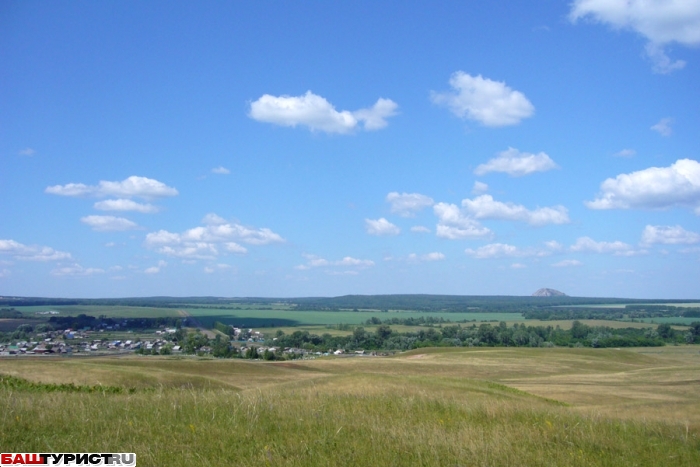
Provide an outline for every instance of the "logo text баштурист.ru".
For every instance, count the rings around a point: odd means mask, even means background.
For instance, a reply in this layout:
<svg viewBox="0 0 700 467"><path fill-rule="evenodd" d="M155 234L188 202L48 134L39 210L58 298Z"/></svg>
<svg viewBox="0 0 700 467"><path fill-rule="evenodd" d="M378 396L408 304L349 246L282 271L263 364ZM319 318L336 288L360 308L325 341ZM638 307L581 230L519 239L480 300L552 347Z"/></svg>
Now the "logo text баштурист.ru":
<svg viewBox="0 0 700 467"><path fill-rule="evenodd" d="M34 466L38 465L57 466L91 466L95 465L100 466L105 465L136 466L136 453L2 453L0 456L0 467L11 466Z"/></svg>

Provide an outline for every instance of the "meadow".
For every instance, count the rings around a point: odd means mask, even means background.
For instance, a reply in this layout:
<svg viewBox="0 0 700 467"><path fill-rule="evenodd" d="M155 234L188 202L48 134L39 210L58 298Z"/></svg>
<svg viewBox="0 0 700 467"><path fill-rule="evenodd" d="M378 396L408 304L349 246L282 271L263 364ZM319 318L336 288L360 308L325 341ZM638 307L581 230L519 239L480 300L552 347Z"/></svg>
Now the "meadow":
<svg viewBox="0 0 700 467"><path fill-rule="evenodd" d="M637 349L576 349L482 348L420 349L386 358L327 358L289 362L269 362L188 357L0 358L0 374L19 377L35 383L134 388L134 392L76 392L37 385L25 390L0 382L1 444L6 452L87 451L137 452L139 466L287 465L292 466L340 465L511 466L515 465L604 466L700 465L700 356L697 345Z"/></svg>

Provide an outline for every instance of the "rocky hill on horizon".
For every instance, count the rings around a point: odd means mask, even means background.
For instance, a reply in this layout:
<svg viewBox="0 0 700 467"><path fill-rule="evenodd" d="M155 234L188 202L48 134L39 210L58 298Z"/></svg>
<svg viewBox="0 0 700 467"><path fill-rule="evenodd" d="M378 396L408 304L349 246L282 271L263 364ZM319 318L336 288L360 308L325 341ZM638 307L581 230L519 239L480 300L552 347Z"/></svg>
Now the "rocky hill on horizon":
<svg viewBox="0 0 700 467"><path fill-rule="evenodd" d="M541 288L532 294L533 297L544 297L563 296L567 296L566 294L557 290L548 288Z"/></svg>

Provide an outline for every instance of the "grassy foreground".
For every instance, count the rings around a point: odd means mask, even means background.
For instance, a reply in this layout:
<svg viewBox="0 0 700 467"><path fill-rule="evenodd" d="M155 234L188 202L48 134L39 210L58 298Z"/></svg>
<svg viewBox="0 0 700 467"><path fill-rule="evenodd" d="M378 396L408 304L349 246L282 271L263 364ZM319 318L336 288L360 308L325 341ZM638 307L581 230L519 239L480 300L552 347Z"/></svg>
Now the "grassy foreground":
<svg viewBox="0 0 700 467"><path fill-rule="evenodd" d="M576 466L615 466L700 465L699 398L695 387L700 366L697 347L645 354L635 351L552 349L425 350L387 359L356 358L277 363L162 358L44 359L0 360L0 373L32 380L31 391L18 385L0 385L0 444L5 452L90 451L137 452L139 466L297 465L302 466L352 465L499 466L539 465ZM55 390L58 385L80 385L136 388L136 392ZM55 389L42 391L42 384ZM528 387L528 393L515 388Z"/></svg>

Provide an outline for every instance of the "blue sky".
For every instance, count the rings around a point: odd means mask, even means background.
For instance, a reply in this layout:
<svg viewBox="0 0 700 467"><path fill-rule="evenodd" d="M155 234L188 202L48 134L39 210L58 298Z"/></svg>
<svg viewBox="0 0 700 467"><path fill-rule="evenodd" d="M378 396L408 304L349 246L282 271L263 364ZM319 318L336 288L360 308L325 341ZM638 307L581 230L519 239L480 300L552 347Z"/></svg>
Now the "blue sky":
<svg viewBox="0 0 700 467"><path fill-rule="evenodd" d="M174 295L260 296L331 296L345 294L420 293L480 295L527 295L544 286L572 295L653 298L699 298L700 263L700 1L540 0L492 4L488 2L71 2L5 1L0 10L0 295L87 297Z"/></svg>

